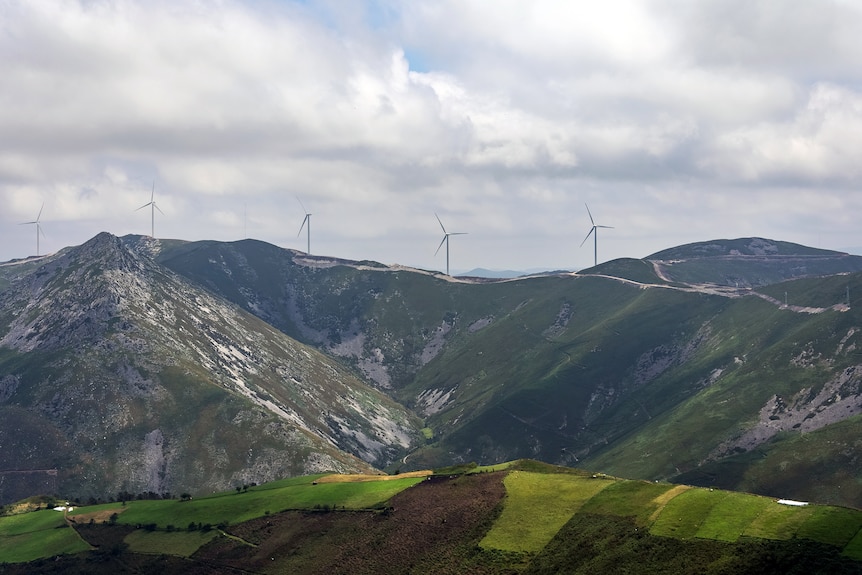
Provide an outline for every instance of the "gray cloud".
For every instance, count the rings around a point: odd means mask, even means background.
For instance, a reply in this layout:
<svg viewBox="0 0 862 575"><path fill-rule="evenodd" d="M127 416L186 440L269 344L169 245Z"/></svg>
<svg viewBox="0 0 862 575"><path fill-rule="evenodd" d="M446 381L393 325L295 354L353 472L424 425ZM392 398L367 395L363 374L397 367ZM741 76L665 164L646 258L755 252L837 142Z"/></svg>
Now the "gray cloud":
<svg viewBox="0 0 862 575"><path fill-rule="evenodd" d="M133 210L146 201L153 182L164 216L156 220L157 236L230 240L246 235L304 250L296 234L303 216L295 195L314 213L313 253L439 268L446 264L432 254L439 240L435 211L453 228L471 232L452 247L453 267L583 267L592 262L589 250L576 248L589 226L583 203L616 228L602 237L600 257L642 256L677 243L754 234L829 248L862 245L853 217L860 174L854 154L862 129L862 98L856 57L862 35L862 10L856 2L708 2L615 0L589 7L558 1L449 2L281 3L231 1L172 2L11 0L0 4L0 199L0 260L29 255L35 247L28 231L16 223L31 220L45 201L46 250L82 242L103 229L117 234L149 232L148 221Z"/></svg>

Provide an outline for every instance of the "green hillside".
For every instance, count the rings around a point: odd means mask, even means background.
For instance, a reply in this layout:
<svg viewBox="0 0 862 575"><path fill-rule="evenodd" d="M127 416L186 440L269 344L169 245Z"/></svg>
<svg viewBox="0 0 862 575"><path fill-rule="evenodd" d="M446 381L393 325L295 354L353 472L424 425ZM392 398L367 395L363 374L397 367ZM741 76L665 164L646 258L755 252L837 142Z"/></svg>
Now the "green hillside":
<svg viewBox="0 0 862 575"><path fill-rule="evenodd" d="M628 258L613 260L578 272L579 275L603 275L625 279L644 284L662 284L666 282L656 274L655 269L652 263L646 260L640 260Z"/></svg>
<svg viewBox="0 0 862 575"><path fill-rule="evenodd" d="M646 260L669 260L716 257L725 256L778 256L787 257L800 256L813 257L846 255L841 252L816 248L788 242L759 238L739 238L735 239L719 239L682 245L667 249L647 256Z"/></svg>
<svg viewBox="0 0 862 575"><path fill-rule="evenodd" d="M285 332L338 358L424 420L425 442L387 469L418 469L474 460L484 464L526 456L562 465L584 465L616 474L653 480L686 477L710 486L724 466L735 470L720 485L793 498L811 494L811 474L816 466L819 490L831 503L862 506L862 492L857 481L848 482L845 452L826 442L829 427L862 412L862 368L857 370L862 321L853 305L849 311L830 307L862 292L858 274L847 275L862 259L786 243L751 238L698 244L655 256L689 259L659 261L617 260L580 273L497 282L453 281L435 274L302 255L258 242L201 242L163 248L158 260L198 284L204 285ZM754 455L780 450L782 437L808 436L813 452L829 455L831 461L814 466ZM845 274L773 284L802 274L839 272ZM791 308L781 307L787 290ZM744 286L763 285L756 294ZM854 430L846 446L861 436Z"/></svg>
<svg viewBox="0 0 862 575"><path fill-rule="evenodd" d="M668 249L648 256L646 260L656 266L662 276L674 282L689 284L709 284L740 288L760 287L804 277L817 277L862 271L862 257L785 242L756 238L741 238L732 240L716 240L685 245Z"/></svg>
<svg viewBox="0 0 862 575"><path fill-rule="evenodd" d="M862 566L862 511L819 505L791 506L757 495L670 484L627 480L524 460L491 468L472 467L469 472L410 477L352 477L321 475L297 478L189 500L134 501L76 508L69 512L46 510L0 517L0 567L3 573L112 573L118 568L169 573L241 570L245 573L560 573L593 573L606 568L613 572L792 573L856 573Z"/></svg>

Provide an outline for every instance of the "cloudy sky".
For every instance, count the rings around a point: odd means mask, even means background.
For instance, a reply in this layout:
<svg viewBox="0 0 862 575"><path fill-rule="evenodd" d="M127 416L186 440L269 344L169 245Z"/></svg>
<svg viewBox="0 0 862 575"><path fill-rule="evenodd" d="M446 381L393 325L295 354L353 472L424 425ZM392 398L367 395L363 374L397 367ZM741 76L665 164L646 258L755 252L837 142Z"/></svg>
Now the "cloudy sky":
<svg viewBox="0 0 862 575"><path fill-rule="evenodd" d="M579 247L591 226L585 203L600 225L598 260L646 255L671 246L708 239L759 236L832 249L862 247L862 0L609 0L586 2L531 0L313 0L306 2L267 0L0 0L0 261L36 254L35 220L42 207L41 253L84 242L99 232L150 234L150 208L139 209L155 189L157 238L235 240L249 237L304 251L303 204L312 215L311 251L315 254L445 269L445 249L434 255L442 236L435 212L450 232L469 232L451 239L451 269L583 268L593 264L592 240Z"/></svg>

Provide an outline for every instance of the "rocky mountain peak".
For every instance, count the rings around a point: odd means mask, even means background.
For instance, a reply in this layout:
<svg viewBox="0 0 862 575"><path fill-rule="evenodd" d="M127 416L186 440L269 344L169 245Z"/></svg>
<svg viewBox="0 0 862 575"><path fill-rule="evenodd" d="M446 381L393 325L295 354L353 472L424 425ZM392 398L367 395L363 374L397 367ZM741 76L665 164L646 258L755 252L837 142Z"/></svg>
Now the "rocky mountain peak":
<svg viewBox="0 0 862 575"><path fill-rule="evenodd" d="M73 248L44 264L33 273L22 278L0 296L0 326L4 317L8 326L0 342L0 346L7 346L20 351L30 351L36 349L53 349L71 343L79 345L103 334L124 298L135 293L134 287L141 289L148 263L125 246L119 238L103 232L80 246Z"/></svg>
<svg viewBox="0 0 862 575"><path fill-rule="evenodd" d="M69 258L86 265L88 263L100 265L102 270L113 270L131 272L141 272L144 268L141 257L130 249L121 239L107 232L102 232L69 253Z"/></svg>

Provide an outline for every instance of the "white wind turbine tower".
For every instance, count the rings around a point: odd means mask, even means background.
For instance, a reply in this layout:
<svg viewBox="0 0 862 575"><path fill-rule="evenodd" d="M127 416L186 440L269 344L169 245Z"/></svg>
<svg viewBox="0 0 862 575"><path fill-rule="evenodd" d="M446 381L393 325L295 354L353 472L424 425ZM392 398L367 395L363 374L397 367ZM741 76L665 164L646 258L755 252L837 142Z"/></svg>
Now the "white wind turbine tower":
<svg viewBox="0 0 862 575"><path fill-rule="evenodd" d="M614 229L610 226L600 225L596 225L589 209L587 205L585 204L592 226L586 237L585 237L580 246L581 248L590 236L592 234L594 238L594 266L597 265L597 229L599 228Z"/></svg>
<svg viewBox="0 0 862 575"><path fill-rule="evenodd" d="M134 211L137 211L146 207L149 206L151 207L151 237L155 238L154 237L154 211L157 210L164 215L164 213L156 204L154 200L154 181L151 194L151 201Z"/></svg>
<svg viewBox="0 0 862 575"><path fill-rule="evenodd" d="M435 217L436 217L444 233L443 238L438 246L437 250L435 252L435 257L445 242L446 245L446 275L449 275L449 237L453 235L466 235L466 232L447 232L440 219L435 212Z"/></svg>
<svg viewBox="0 0 862 575"><path fill-rule="evenodd" d="M44 202L43 202L36 219L33 221L28 222L24 222L18 225L35 225L36 229L36 256L40 256L40 243L39 245L40 236L41 234L44 238L44 234L41 230L41 224L40 220L41 216L44 206Z"/></svg>
<svg viewBox="0 0 862 575"><path fill-rule="evenodd" d="M307 234L307 255L310 255L310 219L312 214L307 212L307 211L298 196L297 199L301 206L305 215L298 233L296 237L299 237L304 227L306 228Z"/></svg>

